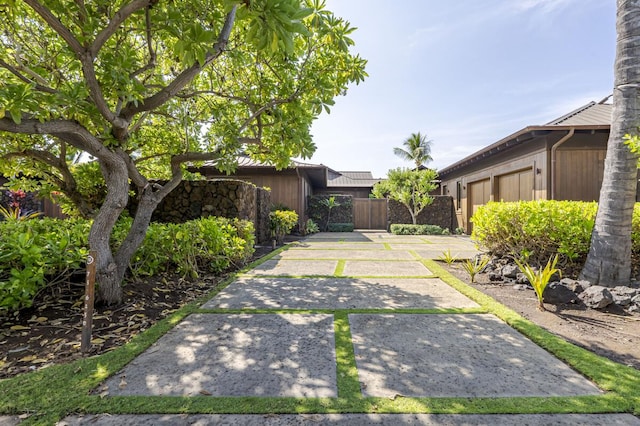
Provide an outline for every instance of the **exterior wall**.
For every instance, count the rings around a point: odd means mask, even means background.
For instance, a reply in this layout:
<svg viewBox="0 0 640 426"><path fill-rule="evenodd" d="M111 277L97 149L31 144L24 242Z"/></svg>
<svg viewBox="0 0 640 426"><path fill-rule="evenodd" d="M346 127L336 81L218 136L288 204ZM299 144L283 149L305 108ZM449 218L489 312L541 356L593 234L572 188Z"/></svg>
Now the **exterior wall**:
<svg viewBox="0 0 640 426"><path fill-rule="evenodd" d="M453 174L443 179L441 186L445 192L441 195L451 196L454 202L456 221L454 228L461 227L469 234L472 230L470 219L477 207L489 201L500 201L500 181L503 185L503 194L513 193L514 188L508 189L504 188L506 182L516 186L514 175L526 175L530 172L530 181L523 179L517 179L518 192L531 195L526 199L534 200L547 198L547 190L549 177L547 172L548 168L547 142L546 138L541 138L513 149L500 156L496 155L485 161L480 161L457 174Z"/></svg>
<svg viewBox="0 0 640 426"><path fill-rule="evenodd" d="M455 219L454 204L453 196L434 196L434 202L428 206L417 216L417 224L424 224L435 225L454 231L457 226ZM412 224L411 216L407 208L402 204L396 200L388 199L389 219L389 224Z"/></svg>

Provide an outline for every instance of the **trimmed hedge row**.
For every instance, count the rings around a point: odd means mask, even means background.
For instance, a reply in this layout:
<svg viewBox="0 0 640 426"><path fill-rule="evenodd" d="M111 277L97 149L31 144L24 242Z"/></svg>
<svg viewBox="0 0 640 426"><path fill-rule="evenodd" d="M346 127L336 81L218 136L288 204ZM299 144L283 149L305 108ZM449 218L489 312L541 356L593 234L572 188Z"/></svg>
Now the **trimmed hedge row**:
<svg viewBox="0 0 640 426"><path fill-rule="evenodd" d="M446 235L450 234L449 229L444 229L439 226L435 225L424 225L402 224L390 224L390 230L392 234L399 235Z"/></svg>
<svg viewBox="0 0 640 426"><path fill-rule="evenodd" d="M591 202L540 200L525 202L492 202L480 207L471 219L473 226L472 239L495 256L522 256L532 263L543 264L556 253L567 262L584 262L588 253L598 203ZM636 204L633 217L632 250L634 256L640 255L640 204Z"/></svg>
<svg viewBox="0 0 640 426"><path fill-rule="evenodd" d="M77 272L83 280L85 263L88 252L88 236L91 222L83 219L68 219L62 220L45 218L38 220L0 222L0 312L12 311L31 306L37 293L47 286L70 281ZM143 243L134 255L129 270L135 275L153 275L163 271L176 270L184 276L196 277L202 271L215 273L246 262L253 253L254 232L252 223L240 220L210 217L191 221L181 224L170 224L152 223ZM117 223L111 242L116 248L124 238L131 224L129 217Z"/></svg>

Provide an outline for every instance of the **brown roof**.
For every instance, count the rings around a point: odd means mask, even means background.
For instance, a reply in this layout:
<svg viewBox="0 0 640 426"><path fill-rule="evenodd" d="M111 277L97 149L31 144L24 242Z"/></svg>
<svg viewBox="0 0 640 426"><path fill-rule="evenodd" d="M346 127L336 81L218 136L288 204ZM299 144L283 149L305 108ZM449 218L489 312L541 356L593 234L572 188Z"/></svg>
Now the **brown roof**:
<svg viewBox="0 0 640 426"><path fill-rule="evenodd" d="M572 112L549 122L545 125L609 125L611 122L612 104L591 102L590 103Z"/></svg>
<svg viewBox="0 0 640 426"><path fill-rule="evenodd" d="M382 179L375 179L370 171L336 171L329 169L327 184L327 187L331 188L344 187L372 187Z"/></svg>
<svg viewBox="0 0 640 426"><path fill-rule="evenodd" d="M544 125L532 126L528 126L470 155L457 162L446 167L438 171L439 176L442 177L447 174L488 156L501 152L514 146L528 141L536 137L547 134L553 131L587 130L610 129L612 105L607 103L608 97L597 103L591 102L567 114L553 120Z"/></svg>

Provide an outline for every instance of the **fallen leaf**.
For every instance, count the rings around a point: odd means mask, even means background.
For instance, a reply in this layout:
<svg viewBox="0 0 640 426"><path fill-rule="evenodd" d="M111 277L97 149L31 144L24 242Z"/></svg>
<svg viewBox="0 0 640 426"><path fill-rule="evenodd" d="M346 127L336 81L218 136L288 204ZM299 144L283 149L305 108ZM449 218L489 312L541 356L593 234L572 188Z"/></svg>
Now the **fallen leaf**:
<svg viewBox="0 0 640 426"><path fill-rule="evenodd" d="M213 395L211 393L205 390L200 390L199 393L203 395L209 396Z"/></svg>
<svg viewBox="0 0 640 426"><path fill-rule="evenodd" d="M125 389L127 385L127 383L124 376L122 376L119 384L119 388L121 389Z"/></svg>
<svg viewBox="0 0 640 426"><path fill-rule="evenodd" d="M37 356L35 355L32 355L24 357L18 360L21 362L31 362L36 359L37 359Z"/></svg>
<svg viewBox="0 0 640 426"><path fill-rule="evenodd" d="M105 342L105 340L101 338L95 338L91 340L91 343L94 344L101 344Z"/></svg>
<svg viewBox="0 0 640 426"><path fill-rule="evenodd" d="M10 328L10 329L16 331L25 330L29 330L32 328L20 325L15 325Z"/></svg>

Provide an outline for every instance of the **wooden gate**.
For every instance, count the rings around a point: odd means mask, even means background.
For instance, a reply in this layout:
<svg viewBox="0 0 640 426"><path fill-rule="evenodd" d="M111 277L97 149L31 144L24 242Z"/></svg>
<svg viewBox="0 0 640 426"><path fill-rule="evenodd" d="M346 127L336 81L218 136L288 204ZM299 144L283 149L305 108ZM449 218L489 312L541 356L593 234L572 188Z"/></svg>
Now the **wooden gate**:
<svg viewBox="0 0 640 426"><path fill-rule="evenodd" d="M386 230L388 225L387 222L387 199L353 198L353 205L354 227L357 229L375 229Z"/></svg>

